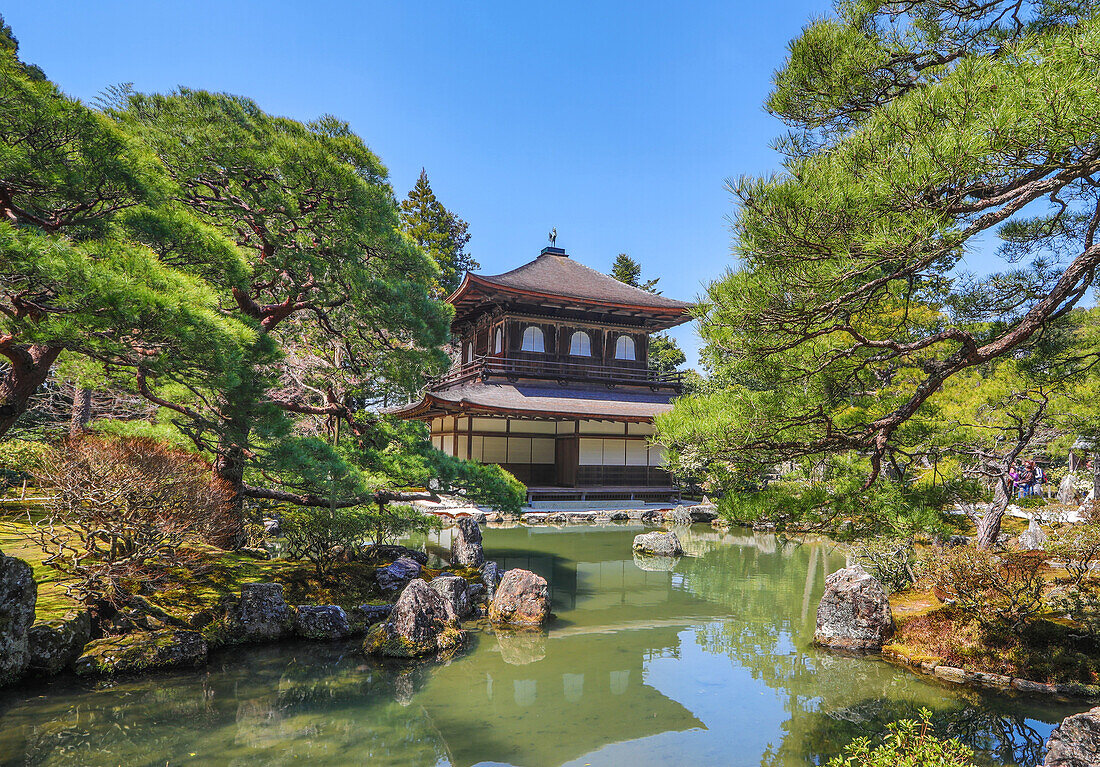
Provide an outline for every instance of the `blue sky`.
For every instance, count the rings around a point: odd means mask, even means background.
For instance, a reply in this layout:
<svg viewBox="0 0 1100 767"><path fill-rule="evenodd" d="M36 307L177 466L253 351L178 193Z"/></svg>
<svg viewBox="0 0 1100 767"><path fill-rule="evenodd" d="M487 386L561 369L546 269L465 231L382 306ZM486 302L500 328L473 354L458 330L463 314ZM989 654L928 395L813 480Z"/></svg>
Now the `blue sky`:
<svg viewBox="0 0 1100 767"><path fill-rule="evenodd" d="M167 91L179 85L248 95L268 111L305 120L328 112L347 120L388 165L397 195L405 196L423 165L443 203L470 222L471 250L487 274L505 271L538 255L552 226L559 230L558 244L588 265L606 272L617 253L626 252L642 263L646 277L659 276L666 296L690 299L730 264L728 220L733 205L723 185L726 178L775 170L779 159L768 145L783 127L761 109L774 70L783 64L787 44L810 18L829 12L829 3L792 0L769 2L433 2L199 2L8 0L2 11L20 41L23 59L39 64L66 92L89 101L110 84L132 81L140 91ZM698 341L691 325L674 331L693 358Z"/></svg>

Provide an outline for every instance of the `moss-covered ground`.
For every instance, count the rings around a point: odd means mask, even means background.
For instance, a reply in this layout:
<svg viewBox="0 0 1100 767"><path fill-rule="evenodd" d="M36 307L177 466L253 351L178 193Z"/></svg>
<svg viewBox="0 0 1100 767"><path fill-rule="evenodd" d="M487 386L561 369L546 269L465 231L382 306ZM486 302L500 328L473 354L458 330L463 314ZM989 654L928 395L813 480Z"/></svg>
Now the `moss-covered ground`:
<svg viewBox="0 0 1100 767"><path fill-rule="evenodd" d="M323 578L319 577L310 563L282 559L262 560L196 543L181 552L181 565L161 571L150 571L123 583L127 590L140 594L150 603L172 615L185 619L191 614L205 610L216 610L226 598L238 596L244 584L259 582L278 582L283 584L286 601L292 604L335 604L346 608L389 601L380 594L372 576L377 565L357 562L339 563ZM66 586L75 580L61 569L45 563L45 555L32 538L33 527L28 516L9 515L0 518L0 549L4 554L22 559L32 566L38 586L36 620L45 621L63 617L78 605L66 592ZM427 570L424 577L435 576L439 572Z"/></svg>
<svg viewBox="0 0 1100 767"><path fill-rule="evenodd" d="M883 649L887 653L892 650L915 661L934 660L942 664L972 671L1000 674L1039 682L1095 684L1100 681L1100 649L1077 628L1063 621L1039 618L1016 634L1005 631L987 632L974 620L949 605L944 605L929 591L907 591L891 595L890 600L896 623L896 633L892 643Z"/></svg>
<svg viewBox="0 0 1100 767"><path fill-rule="evenodd" d="M36 620L45 621L63 618L79 605L66 594L66 586L71 580L62 571L47 564L43 561L45 557L41 550L32 540L29 535L32 529L26 518L20 519L9 517L0 519L0 553L21 559L31 565L38 588L36 607Z"/></svg>

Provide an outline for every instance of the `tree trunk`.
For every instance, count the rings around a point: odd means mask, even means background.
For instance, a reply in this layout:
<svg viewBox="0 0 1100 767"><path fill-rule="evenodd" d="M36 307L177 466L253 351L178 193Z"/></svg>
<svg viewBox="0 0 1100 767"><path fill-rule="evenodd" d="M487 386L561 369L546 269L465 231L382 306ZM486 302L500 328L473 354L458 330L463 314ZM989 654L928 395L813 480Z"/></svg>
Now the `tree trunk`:
<svg viewBox="0 0 1100 767"><path fill-rule="evenodd" d="M9 341L0 344L0 353L8 359L10 366L0 381L0 438L4 435L27 409L30 400L47 378L54 362L63 350L59 347L36 345L27 347L11 345Z"/></svg>
<svg viewBox="0 0 1100 767"><path fill-rule="evenodd" d="M243 492L245 460L244 451L240 444L223 441L219 448L217 457L214 464L214 475L228 485L231 493L230 506L237 529L232 536L233 544L236 549L247 544L247 536L244 526L244 496Z"/></svg>
<svg viewBox="0 0 1100 767"><path fill-rule="evenodd" d="M75 437L85 433L91 420L92 406L92 393L90 389L78 386L74 389L73 404L70 425L70 435Z"/></svg>
<svg viewBox="0 0 1100 767"><path fill-rule="evenodd" d="M987 549L993 546L999 538L1001 527L1001 522L1011 496L1011 485L1007 473L998 478L993 500L986 513L978 523L976 546L981 549Z"/></svg>
<svg viewBox="0 0 1100 767"><path fill-rule="evenodd" d="M1100 519L1100 488L1100 450L1095 448L1100 446L1100 437L1095 442L1092 456L1093 478L1093 509L1094 517Z"/></svg>

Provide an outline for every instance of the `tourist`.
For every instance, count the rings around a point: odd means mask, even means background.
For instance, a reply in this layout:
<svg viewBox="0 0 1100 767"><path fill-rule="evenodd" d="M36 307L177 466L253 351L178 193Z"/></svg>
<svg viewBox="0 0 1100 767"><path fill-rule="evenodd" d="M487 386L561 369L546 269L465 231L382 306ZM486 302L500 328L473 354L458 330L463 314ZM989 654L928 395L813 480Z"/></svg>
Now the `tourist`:
<svg viewBox="0 0 1100 767"><path fill-rule="evenodd" d="M1035 464L1033 460L1029 460L1024 463L1023 469L1019 476L1019 487L1020 485L1019 497L1023 498L1030 495L1035 482Z"/></svg>

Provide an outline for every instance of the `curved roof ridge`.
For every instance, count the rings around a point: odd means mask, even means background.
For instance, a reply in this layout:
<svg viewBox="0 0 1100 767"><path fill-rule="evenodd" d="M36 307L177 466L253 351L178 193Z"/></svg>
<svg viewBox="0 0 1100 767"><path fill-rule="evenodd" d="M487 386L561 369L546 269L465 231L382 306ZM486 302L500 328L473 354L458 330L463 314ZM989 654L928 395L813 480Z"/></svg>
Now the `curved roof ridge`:
<svg viewBox="0 0 1100 767"><path fill-rule="evenodd" d="M693 304L663 296L627 284L585 265L566 255L543 253L533 260L509 271L495 275L479 275L467 272L467 278L472 277L477 280L509 288L565 297L610 302L665 309L689 309Z"/></svg>

